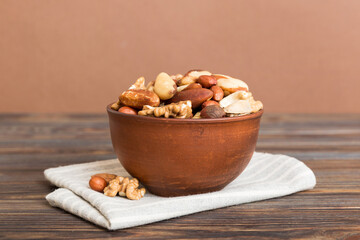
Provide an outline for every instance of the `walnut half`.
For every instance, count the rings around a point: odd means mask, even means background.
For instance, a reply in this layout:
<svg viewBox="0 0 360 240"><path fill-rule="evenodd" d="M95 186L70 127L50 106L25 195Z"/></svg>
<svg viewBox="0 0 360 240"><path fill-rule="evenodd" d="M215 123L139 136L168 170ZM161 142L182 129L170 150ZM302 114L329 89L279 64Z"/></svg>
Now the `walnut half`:
<svg viewBox="0 0 360 240"><path fill-rule="evenodd" d="M138 112L138 115L147 116L159 117L170 118L170 117L175 118L191 118L192 114L191 101L179 101L181 102L173 103L159 107L154 107L146 105L143 108L143 110Z"/></svg>

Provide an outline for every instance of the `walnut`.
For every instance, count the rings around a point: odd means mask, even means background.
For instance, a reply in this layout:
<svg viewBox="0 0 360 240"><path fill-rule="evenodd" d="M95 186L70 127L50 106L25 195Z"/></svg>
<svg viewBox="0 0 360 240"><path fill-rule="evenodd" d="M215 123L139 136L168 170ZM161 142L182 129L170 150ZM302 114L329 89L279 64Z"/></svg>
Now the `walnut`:
<svg viewBox="0 0 360 240"><path fill-rule="evenodd" d="M121 186L120 185L120 181L119 177L116 177L116 178L110 181L107 187L105 187L104 192L105 195L111 197L115 197L119 191Z"/></svg>
<svg viewBox="0 0 360 240"><path fill-rule="evenodd" d="M144 90L146 89L145 84L145 78L143 77L141 77L137 79L135 83L131 86L130 86L129 90L132 89L140 89Z"/></svg>
<svg viewBox="0 0 360 240"><path fill-rule="evenodd" d="M179 101L181 102L173 103L159 107L153 107L146 105L143 108L143 110L138 112L138 115L147 116L161 117L170 118L170 117L177 118L191 118L192 114L191 101Z"/></svg>
<svg viewBox="0 0 360 240"><path fill-rule="evenodd" d="M135 178L131 180L130 180L126 190L126 197L129 199L134 200L138 200L143 197L146 191L144 188L138 189L139 185L139 183L137 179Z"/></svg>
<svg viewBox="0 0 360 240"><path fill-rule="evenodd" d="M138 189L139 185L139 181L135 178L131 180L128 179L130 178L118 176L114 179L109 181L109 183L107 187L105 187L103 191L105 196L114 197L119 193L119 196L126 197L129 199L134 200L138 200L144 196L146 191L144 188Z"/></svg>
<svg viewBox="0 0 360 240"><path fill-rule="evenodd" d="M201 119L201 115L200 117L201 113L201 111L197 112L193 117L193 119Z"/></svg>
<svg viewBox="0 0 360 240"><path fill-rule="evenodd" d="M121 103L119 99L117 102L111 105L111 109L116 110L114 111L118 111L120 108Z"/></svg>
<svg viewBox="0 0 360 240"><path fill-rule="evenodd" d="M146 89L146 90L154 92L154 87L155 81L151 81L147 84Z"/></svg>
<svg viewBox="0 0 360 240"><path fill-rule="evenodd" d="M127 178L121 177L117 177L119 178L120 186L119 192L119 196L126 196L126 190L129 183L129 178L125 177Z"/></svg>

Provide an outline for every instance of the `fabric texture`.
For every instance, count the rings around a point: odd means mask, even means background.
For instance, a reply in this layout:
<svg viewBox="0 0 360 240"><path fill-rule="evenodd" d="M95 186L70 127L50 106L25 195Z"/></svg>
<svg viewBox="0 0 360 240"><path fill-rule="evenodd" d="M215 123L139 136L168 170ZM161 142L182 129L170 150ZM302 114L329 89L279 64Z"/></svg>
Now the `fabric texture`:
<svg viewBox="0 0 360 240"><path fill-rule="evenodd" d="M114 230L132 227L208 210L288 195L300 191L311 189L316 185L316 179L314 174L303 162L288 156L263 153L254 153L253 157L243 173L221 191L181 197L173 197L169 198L156 196L147 192L142 199L135 201L120 197L108 197L91 189L88 184L90 177L97 173L112 173L122 176L130 176L121 165L117 159L99 161L47 169L44 173L47 180L59 188L45 197L52 206L61 208L80 217L110 230Z"/></svg>

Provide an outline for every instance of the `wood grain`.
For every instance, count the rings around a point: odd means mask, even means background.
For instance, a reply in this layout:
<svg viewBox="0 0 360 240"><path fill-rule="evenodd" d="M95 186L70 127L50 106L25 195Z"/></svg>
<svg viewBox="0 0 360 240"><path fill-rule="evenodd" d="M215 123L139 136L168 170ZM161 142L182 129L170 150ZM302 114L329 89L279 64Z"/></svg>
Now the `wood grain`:
<svg viewBox="0 0 360 240"><path fill-rule="evenodd" d="M108 238L169 239L199 238L260 239L360 239L360 115L305 115L265 114L262 122L257 150L294 156L303 161L314 171L318 182L315 189L280 198L235 206L204 212L134 228L110 232L59 209L50 207L43 197L54 189L43 177L43 170L50 167L110 158L115 158L111 145L106 115L84 115L0 114L0 239L98 239Z"/></svg>

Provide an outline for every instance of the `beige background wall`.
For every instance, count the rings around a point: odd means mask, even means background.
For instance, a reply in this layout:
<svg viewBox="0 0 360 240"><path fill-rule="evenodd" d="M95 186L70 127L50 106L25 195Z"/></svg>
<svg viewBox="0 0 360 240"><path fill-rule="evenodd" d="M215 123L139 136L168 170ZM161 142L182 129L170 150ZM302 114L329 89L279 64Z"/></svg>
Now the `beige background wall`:
<svg viewBox="0 0 360 240"><path fill-rule="evenodd" d="M263 100L267 112L318 112L327 113L360 112L360 1L354 0L341 1L331 0L326 1L282 0L263 1L211 0L196 1L148 0L141 1L43 0L16 1L10 0L0 0L0 112L105 112L105 106L112 101L138 77L144 75L147 80L153 80L160 71L171 73L184 73L189 69L200 68L237 77L247 82L256 98Z"/></svg>

